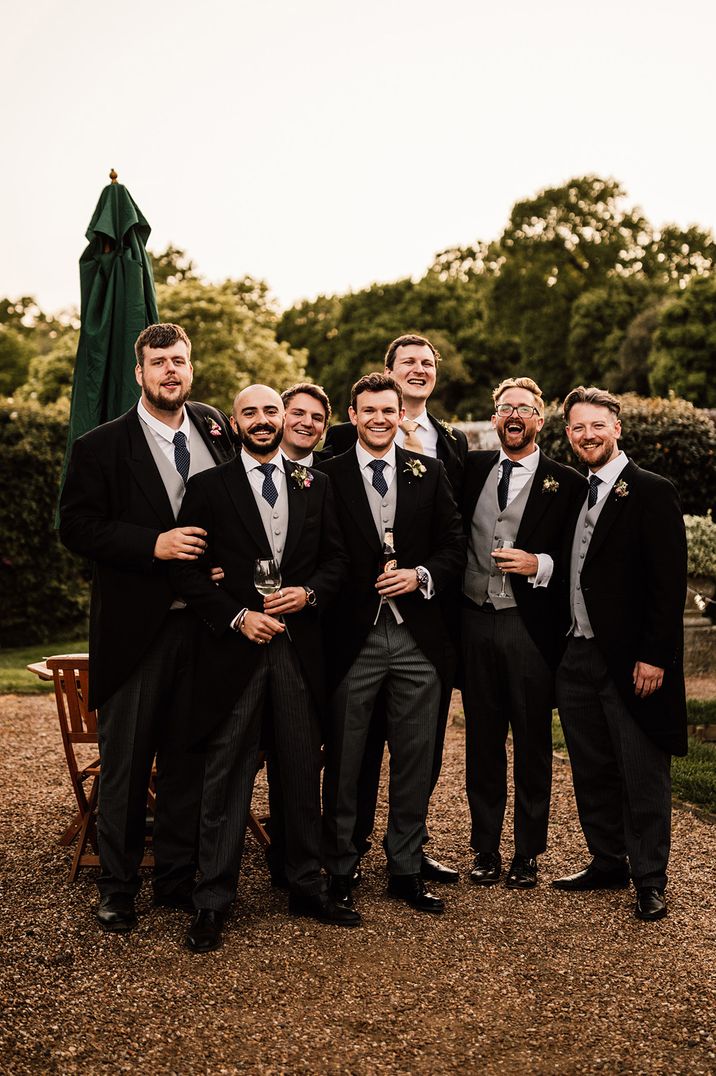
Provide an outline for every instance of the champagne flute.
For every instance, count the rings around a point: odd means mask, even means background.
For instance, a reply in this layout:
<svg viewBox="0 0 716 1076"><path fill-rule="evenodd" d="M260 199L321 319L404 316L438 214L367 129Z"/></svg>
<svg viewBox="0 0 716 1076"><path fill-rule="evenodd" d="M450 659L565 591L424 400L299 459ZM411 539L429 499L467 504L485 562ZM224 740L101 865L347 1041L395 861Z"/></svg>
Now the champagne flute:
<svg viewBox="0 0 716 1076"><path fill-rule="evenodd" d="M505 598L508 596L506 590L506 577L507 571L500 566L499 558L496 558L499 567L502 573L502 579L501 588L498 595L501 598ZM498 539L496 541L496 549L509 549L514 548L515 543L512 540Z"/></svg>
<svg viewBox="0 0 716 1076"><path fill-rule="evenodd" d="M279 563L274 559L256 559L254 565L254 585L260 595L267 596L277 593L281 587L281 575Z"/></svg>

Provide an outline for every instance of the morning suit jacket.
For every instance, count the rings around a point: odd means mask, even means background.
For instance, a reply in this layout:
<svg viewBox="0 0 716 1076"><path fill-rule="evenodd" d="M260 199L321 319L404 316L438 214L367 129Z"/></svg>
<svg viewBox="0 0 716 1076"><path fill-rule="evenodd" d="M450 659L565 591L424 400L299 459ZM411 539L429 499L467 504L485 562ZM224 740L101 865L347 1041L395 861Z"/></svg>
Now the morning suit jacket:
<svg viewBox="0 0 716 1076"><path fill-rule="evenodd" d="M560 563L565 531L587 495L587 481L574 469L557 462L541 453L515 541L515 548L531 553L548 553L555 562L552 579L547 587L534 587L526 576L511 572L510 579L516 604L527 631L550 667L555 670L566 642L566 630L560 622ZM499 459L500 451L469 451L466 461L461 510L465 532L469 536L473 515L487 477ZM550 478L559 485L557 489L550 489Z"/></svg>
<svg viewBox="0 0 716 1076"><path fill-rule="evenodd" d="M459 502L463 476L463 470L468 449L467 439L464 432L454 427L449 427L450 431L438 420L428 413L428 418L437 431L437 444L436 448L437 458L444 464L446 473L452 487L455 499ZM322 455L323 459L334 457L345 452L355 444L357 439L356 427L349 421L328 427Z"/></svg>
<svg viewBox="0 0 716 1076"><path fill-rule="evenodd" d="M326 643L329 654L329 670L332 687L336 686L354 663L376 618L380 599L374 583L381 572L382 541L375 526L356 452L353 447L348 451L321 464L321 469L329 478L333 488L350 569L339 599L329 611L326 620ZM431 574L437 596L460 578L465 566L466 546L458 512L441 461L420 456L425 472L418 478L410 472L406 461L416 458L396 446L397 503L394 524L394 537L398 568L424 566ZM436 668L443 683L451 683L456 657L442 606L435 598L426 601L419 590L393 599L418 647Z"/></svg>
<svg viewBox="0 0 716 1076"><path fill-rule="evenodd" d="M684 524L677 492L671 481L639 467L630 459L618 479L598 517L581 573L581 589L596 643L625 704L645 733L672 754L687 754L686 707L683 665L683 618L686 593L687 549ZM644 700L635 695L632 676L637 660L665 669L662 687ZM565 549L567 576L575 519L569 529ZM568 602L568 586L564 586L564 600Z"/></svg>
<svg viewBox="0 0 716 1076"><path fill-rule="evenodd" d="M153 553L158 535L177 526L166 490L148 444L135 406L122 416L92 430L74 442L60 506L60 538L69 549L94 561L89 640L90 666L89 707L100 707L127 679L147 651L162 626L176 597L167 575L168 561L154 560ZM187 402L185 406L195 430L200 434L218 464L233 457L234 450L228 421L223 413L207 404ZM220 435L212 435L218 424Z"/></svg>
<svg viewBox="0 0 716 1076"><path fill-rule="evenodd" d="M243 691L254 669L259 646L229 626L243 607L263 612L263 600L254 587L254 561L273 556L243 461L238 457L223 466L197 475L189 480L179 519L181 523L199 525L208 531L206 553L196 561L174 561L170 572L175 587L203 623L197 661L195 710L199 724L189 738L200 741L224 718ZM317 604L285 616L286 626L318 709L325 700L325 679L320 618L339 591L348 566L328 478L312 471L310 485L302 486L291 476L297 465L284 459L289 506L289 521L281 568L282 586L308 586L316 592ZM225 576L219 587L210 582L209 573L212 565L221 565Z"/></svg>

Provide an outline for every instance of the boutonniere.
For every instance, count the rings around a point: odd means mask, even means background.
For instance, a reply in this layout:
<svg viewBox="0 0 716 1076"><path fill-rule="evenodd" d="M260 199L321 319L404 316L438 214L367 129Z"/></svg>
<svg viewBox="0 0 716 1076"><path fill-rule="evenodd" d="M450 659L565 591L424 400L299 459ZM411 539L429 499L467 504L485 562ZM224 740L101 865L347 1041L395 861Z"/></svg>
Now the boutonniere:
<svg viewBox="0 0 716 1076"><path fill-rule="evenodd" d="M221 437L223 433L221 426L209 415L205 415L204 418L207 425L210 436L216 438Z"/></svg>
<svg viewBox="0 0 716 1076"><path fill-rule="evenodd" d="M308 469L302 466L294 468L291 472L290 475L298 489L309 489L314 479L314 477Z"/></svg>
<svg viewBox="0 0 716 1076"><path fill-rule="evenodd" d="M613 490L616 497L623 498L629 496L629 488L627 483L623 478L614 484Z"/></svg>
<svg viewBox="0 0 716 1076"><path fill-rule="evenodd" d="M418 458L411 458L406 461L406 466L403 473L411 473L416 478L421 478L426 473L427 469L423 463Z"/></svg>
<svg viewBox="0 0 716 1076"><path fill-rule="evenodd" d="M455 442L457 442L457 439L455 435L453 426L445 420L438 420L439 424L444 430L449 438L450 438Z"/></svg>
<svg viewBox="0 0 716 1076"><path fill-rule="evenodd" d="M559 488L559 481L552 476L548 476L543 479L542 490L542 494L553 494L557 492Z"/></svg>

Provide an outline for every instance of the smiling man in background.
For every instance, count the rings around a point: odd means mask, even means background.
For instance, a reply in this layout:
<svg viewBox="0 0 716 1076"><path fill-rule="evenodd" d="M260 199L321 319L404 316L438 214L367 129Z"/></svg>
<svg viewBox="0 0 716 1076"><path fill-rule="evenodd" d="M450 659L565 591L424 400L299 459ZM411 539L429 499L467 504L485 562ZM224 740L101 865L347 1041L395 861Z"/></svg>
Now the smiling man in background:
<svg viewBox="0 0 716 1076"><path fill-rule="evenodd" d="M331 405L325 390L319 385L304 382L295 384L280 394L285 410L284 431L281 448L286 457L301 466L312 467L323 458L323 454L315 451L317 445L323 437L331 415Z"/></svg>

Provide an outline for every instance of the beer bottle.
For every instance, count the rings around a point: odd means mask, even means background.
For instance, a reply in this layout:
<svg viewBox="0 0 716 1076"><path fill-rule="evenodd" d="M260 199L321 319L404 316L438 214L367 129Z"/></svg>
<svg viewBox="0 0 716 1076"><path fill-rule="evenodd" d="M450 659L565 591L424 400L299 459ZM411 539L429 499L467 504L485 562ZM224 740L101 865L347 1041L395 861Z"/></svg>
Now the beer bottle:
<svg viewBox="0 0 716 1076"><path fill-rule="evenodd" d="M385 572L397 569L397 560L394 545L394 538L392 528L387 528L384 532L384 537L382 559L382 571Z"/></svg>

